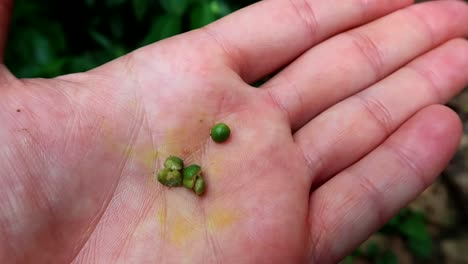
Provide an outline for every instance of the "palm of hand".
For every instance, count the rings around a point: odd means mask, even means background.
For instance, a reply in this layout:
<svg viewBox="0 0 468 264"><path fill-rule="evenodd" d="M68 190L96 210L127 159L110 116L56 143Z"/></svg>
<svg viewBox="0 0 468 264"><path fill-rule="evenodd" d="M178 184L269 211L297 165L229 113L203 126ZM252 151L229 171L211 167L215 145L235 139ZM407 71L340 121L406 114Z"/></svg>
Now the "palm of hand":
<svg viewBox="0 0 468 264"><path fill-rule="evenodd" d="M4 187L0 195L0 229L4 238L0 250L0 262L182 263L289 263L313 259L319 263L333 262L343 257L433 181L455 150L460 133L454 114L442 107L425 107L448 99L467 82L466 76L453 68L468 68L467 56L459 56L457 51L466 51L466 42L452 41L423 56L407 67L398 68L437 44L465 34L467 7L449 2L423 5L411 11L402 12L312 49L258 90L244 83L276 69L320 41L307 39L287 50L253 33L229 39L244 48L234 53L209 31L196 31L146 47L92 71L48 80L17 80L2 69L0 83L2 87L0 145L0 186ZM201 164L207 184L207 192L201 198L185 188L167 188L158 183L154 176L169 155L181 156L187 164ZM328 36L364 20L406 5L408 1L390 1L384 5L369 6L369 16L364 19L359 12L343 9L350 21L321 21L323 28L329 27ZM293 1L266 1L244 12L246 17L265 16L281 30L283 25L272 20L276 11L295 17L301 12ZM217 122L228 123L233 132L228 142L217 144L209 138L210 127ZM284 34L269 33L281 44L294 36L304 37L313 23L296 23L298 29ZM409 34L416 14L433 14L422 18L431 29L432 39L423 31ZM218 24L218 31L236 33L231 26L244 19L242 13ZM412 44L396 51L392 44L394 36ZM342 65L336 50L352 51ZM407 102L405 89L413 89L414 99ZM317 12L327 18L328 8L319 8ZM312 61L331 61L317 68ZM380 48L370 44L385 38ZM365 5L349 5L355 11ZM442 21L443 26L434 26L434 20ZM315 79L303 71L310 68ZM269 63L259 63L256 59L266 59ZM309 89L310 82L316 82L314 89ZM338 89L337 84L345 84L346 88ZM375 74L358 74L370 70ZM377 83L392 73L388 80ZM386 31L389 24L396 29ZM258 41L254 46L249 37ZM342 72L352 73L344 78Z"/></svg>
<svg viewBox="0 0 468 264"><path fill-rule="evenodd" d="M11 100L16 102L13 113L4 123L12 132L2 141L12 152L1 164L10 169L2 180L8 185L8 181L18 181L23 187L18 198L21 208L15 211L15 219L26 219L18 224L22 234L12 233L10 245L20 245L27 253L27 260L36 259L46 251L62 260L72 260L78 252L77 261L92 258L104 263L152 262L170 258L217 260L242 256L247 260L301 257L307 244L307 224L309 185L308 170L300 151L293 141L290 128L283 114L264 92L250 88L228 72L220 72L198 55L184 54L189 58L200 62L190 64L180 59L170 58L178 49L162 52L160 46L142 50L87 74L65 76L57 80L32 82L21 85L19 95L12 91ZM160 185L154 178L154 173L169 154L183 157L186 163L196 163L202 165L207 182L207 194L200 198L184 188L169 189ZM224 121L232 126L233 132L228 142L216 145L209 136L211 126L217 121ZM161 59L156 62L146 60L150 57ZM64 90L58 90L62 85L72 86ZM264 254L274 245L275 251ZM96 81L82 82L85 78ZM38 92L33 98L31 91ZM37 223L33 228L30 221Z"/></svg>

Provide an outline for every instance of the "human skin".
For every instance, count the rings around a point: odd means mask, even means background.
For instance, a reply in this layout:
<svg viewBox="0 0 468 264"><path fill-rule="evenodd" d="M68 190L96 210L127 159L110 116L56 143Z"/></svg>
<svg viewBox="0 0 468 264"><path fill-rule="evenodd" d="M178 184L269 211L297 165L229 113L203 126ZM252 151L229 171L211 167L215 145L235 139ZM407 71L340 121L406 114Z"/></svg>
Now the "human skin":
<svg viewBox="0 0 468 264"><path fill-rule="evenodd" d="M49 79L18 79L2 64L0 73L0 263L335 263L351 252L434 181L453 156L461 137L461 125L457 115L443 104L460 92L468 82L468 41L468 6L460 1L440 1L414 5L408 0L301 0L270 0L257 3L205 27L154 43L87 72L70 74ZM206 193L199 197L185 188L168 188L155 181L155 175L169 155L181 156L186 164L201 164L207 185ZM210 139L210 126L220 122L228 123L232 132L228 141L219 144ZM5 46L11 1L0 0L0 48ZM257 89L249 84L280 69L279 73Z"/></svg>

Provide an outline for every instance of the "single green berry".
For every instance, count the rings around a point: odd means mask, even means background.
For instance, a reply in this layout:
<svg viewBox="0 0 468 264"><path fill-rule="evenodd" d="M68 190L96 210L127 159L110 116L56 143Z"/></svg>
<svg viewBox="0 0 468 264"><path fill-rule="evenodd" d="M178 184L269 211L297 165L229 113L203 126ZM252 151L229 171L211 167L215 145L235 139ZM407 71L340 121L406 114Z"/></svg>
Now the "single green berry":
<svg viewBox="0 0 468 264"><path fill-rule="evenodd" d="M194 190L196 194L200 196L201 195L204 193L206 186L204 179L201 177L199 177L196 181L195 183Z"/></svg>
<svg viewBox="0 0 468 264"><path fill-rule="evenodd" d="M184 164L183 160L175 156L169 156L171 157L167 158L164 164L165 168L176 171L182 170L184 166Z"/></svg>
<svg viewBox="0 0 468 264"><path fill-rule="evenodd" d="M162 184L168 187L177 187L182 185L182 176L180 172L178 171L172 171L166 168L161 170L158 174L158 181Z"/></svg>
<svg viewBox="0 0 468 264"><path fill-rule="evenodd" d="M187 167L186 167L183 172L183 184L186 188L193 189L194 186L196 181L200 176L201 178L201 167L198 165L191 165Z"/></svg>
<svg viewBox="0 0 468 264"><path fill-rule="evenodd" d="M158 173L158 178L157 178L160 183L161 183L165 182L167 175L170 171L170 170L166 168L161 170Z"/></svg>
<svg viewBox="0 0 468 264"><path fill-rule="evenodd" d="M218 143L226 141L229 137L231 133L230 127L223 123L219 123L214 126L213 126L211 130L211 134L210 134L213 140Z"/></svg>

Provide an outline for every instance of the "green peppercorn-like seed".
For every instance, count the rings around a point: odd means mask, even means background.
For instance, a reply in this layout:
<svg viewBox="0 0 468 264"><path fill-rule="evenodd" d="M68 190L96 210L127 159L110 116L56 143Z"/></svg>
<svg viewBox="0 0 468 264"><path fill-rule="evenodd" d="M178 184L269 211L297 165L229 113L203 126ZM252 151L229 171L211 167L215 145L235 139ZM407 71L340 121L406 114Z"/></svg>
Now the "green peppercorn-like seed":
<svg viewBox="0 0 468 264"><path fill-rule="evenodd" d="M204 193L206 186L204 179L201 177L199 177L196 181L195 183L194 190L196 194L200 196L201 195Z"/></svg>
<svg viewBox="0 0 468 264"><path fill-rule="evenodd" d="M180 172L178 171L172 171L169 169L165 168L158 173L158 181L162 184L168 187L177 187L182 185L182 176Z"/></svg>
<svg viewBox="0 0 468 264"><path fill-rule="evenodd" d="M180 172L178 171L173 171L168 174L168 186L173 187L182 186L182 176Z"/></svg>
<svg viewBox="0 0 468 264"><path fill-rule="evenodd" d="M164 164L165 168L172 170L182 170L184 166L184 164L183 160L175 156L169 156L171 157L167 158Z"/></svg>
<svg viewBox="0 0 468 264"><path fill-rule="evenodd" d="M231 133L230 127L223 123L219 123L212 127L211 132L211 137L214 141L219 143L222 142L226 141L229 137Z"/></svg>
<svg viewBox="0 0 468 264"><path fill-rule="evenodd" d="M166 168L161 170L158 173L158 180L160 183L164 183L166 180L168 173L172 171Z"/></svg>
<svg viewBox="0 0 468 264"><path fill-rule="evenodd" d="M197 179L197 178L201 177L201 167L198 165L191 165L187 167L186 167L183 172L183 184L186 188L193 189L194 186Z"/></svg>

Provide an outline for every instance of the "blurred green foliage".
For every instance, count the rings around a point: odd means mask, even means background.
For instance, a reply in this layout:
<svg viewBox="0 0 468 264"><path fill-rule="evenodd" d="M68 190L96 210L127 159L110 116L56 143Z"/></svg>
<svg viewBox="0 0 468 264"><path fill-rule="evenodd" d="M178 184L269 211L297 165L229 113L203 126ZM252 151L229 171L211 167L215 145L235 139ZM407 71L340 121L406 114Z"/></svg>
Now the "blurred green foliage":
<svg viewBox="0 0 468 264"><path fill-rule="evenodd" d="M395 216L381 229L377 233L381 234L388 237L392 237L396 236L402 239L406 247L416 260L424 262L431 258L433 254L433 239L428 230L428 225L426 217L420 212L404 208ZM344 260L343 264L352 264L356 258L363 258L367 260L371 263L384 264L395 264L399 263L397 256L391 249L383 248L375 243L372 242L357 249L349 256Z"/></svg>
<svg viewBox="0 0 468 264"><path fill-rule="evenodd" d="M95 67L127 53L137 48L177 34L203 26L255 1L223 0L87 0L72 1L51 0L16 0L14 10L7 49L5 63L17 77L52 77L68 73L84 71Z"/></svg>
<svg viewBox="0 0 468 264"><path fill-rule="evenodd" d="M428 231L426 218L422 213L410 210L405 208L388 222L380 231L385 234L398 234L403 237L409 250L412 252L415 257L422 259L426 259L431 257L433 247L432 242L432 238Z"/></svg>

